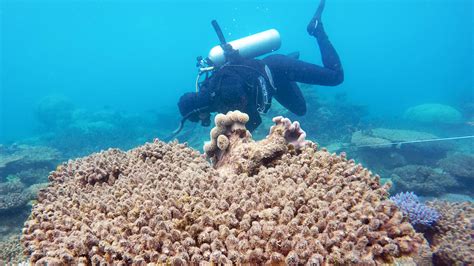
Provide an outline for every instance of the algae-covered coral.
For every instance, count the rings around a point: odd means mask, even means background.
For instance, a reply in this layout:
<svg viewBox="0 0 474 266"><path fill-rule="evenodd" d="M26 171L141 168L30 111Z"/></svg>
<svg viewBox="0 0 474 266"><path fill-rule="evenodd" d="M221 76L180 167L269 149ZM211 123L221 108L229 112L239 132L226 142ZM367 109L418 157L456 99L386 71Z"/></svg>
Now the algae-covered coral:
<svg viewBox="0 0 474 266"><path fill-rule="evenodd" d="M206 147L207 156L212 158L213 164L209 164L199 152L177 143L165 143L157 140L126 152L113 149L66 163L50 175L51 185L39 194L39 198L23 231L22 243L31 262L74 264L78 263L97 264L106 263L139 265L151 262L163 262L177 264L184 262L240 263L337 264L371 264L393 262L399 260L424 263L431 259L429 247L421 234L416 233L394 204L387 199L387 187L379 185L379 177L342 155L331 154L324 149L318 150L316 144L305 140L305 134L297 124L283 118L275 119L276 124L266 139L255 142L244 126L248 117L238 112L216 118L216 127L211 134L211 142Z"/></svg>

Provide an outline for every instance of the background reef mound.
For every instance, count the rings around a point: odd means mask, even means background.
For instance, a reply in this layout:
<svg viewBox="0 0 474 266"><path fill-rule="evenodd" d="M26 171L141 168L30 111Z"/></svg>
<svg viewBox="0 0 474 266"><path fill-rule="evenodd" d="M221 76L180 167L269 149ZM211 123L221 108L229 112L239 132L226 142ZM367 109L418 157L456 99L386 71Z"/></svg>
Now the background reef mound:
<svg viewBox="0 0 474 266"><path fill-rule="evenodd" d="M434 169L430 167L422 165L406 165L406 166L395 168L391 177L394 185L392 190L396 193L404 191L412 191L423 196L439 196L449 192L458 190L460 185L455 178L450 175L445 173L439 169Z"/></svg>
<svg viewBox="0 0 474 266"><path fill-rule="evenodd" d="M110 263L143 265L150 262L163 262L177 264L188 262L238 263L337 264L358 264L371 265L401 261L430 264L431 252L424 237L415 231L392 202L387 200L388 188L380 185L379 178L366 169L341 155L331 154L325 150L318 150L315 144L307 141L298 123L279 116L266 139L254 142L245 127L248 117L238 111L216 117L216 127L211 132L211 140L204 148L214 164L209 164L200 153L183 144L155 141L125 152L113 149L66 163L50 175L51 185L42 191L29 219L25 224L21 242L32 263L95 264Z"/></svg>
<svg viewBox="0 0 474 266"><path fill-rule="evenodd" d="M463 121L463 117L461 113L456 109L448 105L436 103L428 103L411 107L406 110L404 116L405 119L420 123L431 124L435 123L448 125L453 124L458 124Z"/></svg>

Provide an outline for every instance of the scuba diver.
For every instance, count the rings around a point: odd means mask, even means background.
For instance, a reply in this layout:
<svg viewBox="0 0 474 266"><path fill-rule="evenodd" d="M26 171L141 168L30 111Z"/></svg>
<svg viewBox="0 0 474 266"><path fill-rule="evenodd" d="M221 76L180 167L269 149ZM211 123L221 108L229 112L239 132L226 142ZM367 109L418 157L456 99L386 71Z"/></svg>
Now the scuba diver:
<svg viewBox="0 0 474 266"><path fill-rule="evenodd" d="M323 66L301 61L294 56L277 54L270 55L262 59L247 58L241 55L243 49L234 49L232 42L227 44L217 23L213 20L213 25L221 41L221 47L225 57L225 61L221 66L203 67L203 72L207 71L205 80L197 85L197 91L185 93L179 100L178 105L180 113L183 117L179 128L173 132L175 136L183 127L184 122L188 119L193 122L200 122L204 126L210 126L210 114L214 112L225 113L231 110L237 110L247 113L250 119L246 126L248 130L253 131L261 124L260 114L268 111L273 97L282 105L294 114L301 116L306 113L306 102L301 91L296 82L328 86L335 86L343 83L344 75L338 54L326 35L321 18L325 4L325 0L321 0L317 10L307 27L307 32L317 40L322 58ZM203 59L198 57L198 65L204 65L199 63ZM208 59L208 65L213 63Z"/></svg>

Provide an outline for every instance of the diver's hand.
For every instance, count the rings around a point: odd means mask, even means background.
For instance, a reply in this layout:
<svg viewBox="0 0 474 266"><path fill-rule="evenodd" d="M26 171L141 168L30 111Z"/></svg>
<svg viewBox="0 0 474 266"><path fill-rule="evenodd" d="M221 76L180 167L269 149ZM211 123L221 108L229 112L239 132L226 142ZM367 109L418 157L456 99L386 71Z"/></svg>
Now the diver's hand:
<svg viewBox="0 0 474 266"><path fill-rule="evenodd" d="M313 17L307 27L307 30L310 35L314 36L316 32L316 30L318 26L321 22L322 13L323 13L325 5L325 0L320 0L319 6L318 7Z"/></svg>

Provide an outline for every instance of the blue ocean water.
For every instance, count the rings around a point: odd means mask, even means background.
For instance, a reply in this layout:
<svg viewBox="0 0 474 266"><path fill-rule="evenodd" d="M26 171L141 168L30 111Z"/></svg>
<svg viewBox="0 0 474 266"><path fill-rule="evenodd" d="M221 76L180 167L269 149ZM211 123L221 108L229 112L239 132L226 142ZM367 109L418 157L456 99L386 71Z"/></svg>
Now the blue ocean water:
<svg viewBox="0 0 474 266"><path fill-rule="evenodd" d="M300 51L302 60L320 63L319 51L313 39L307 35L305 28L317 5L317 1L91 1L22 1L2 0L1 5L1 130L0 142L11 141L34 136L38 125L35 116L35 107L41 98L51 95L58 95L68 98L75 107L96 110L107 107L128 112L155 110L159 112L177 112L176 101L182 93L193 90L196 71L195 56L205 55L218 41L210 24L211 19L217 19L230 40L271 28L279 29L282 37L281 53ZM328 0L323 19L328 34L340 55L346 74L345 83L335 88L319 88L318 93L346 92L351 102L367 105L372 114L384 117L398 116L409 106L430 102L455 104L472 97L473 83L473 5L471 0L424 0L356 1Z"/></svg>

